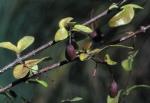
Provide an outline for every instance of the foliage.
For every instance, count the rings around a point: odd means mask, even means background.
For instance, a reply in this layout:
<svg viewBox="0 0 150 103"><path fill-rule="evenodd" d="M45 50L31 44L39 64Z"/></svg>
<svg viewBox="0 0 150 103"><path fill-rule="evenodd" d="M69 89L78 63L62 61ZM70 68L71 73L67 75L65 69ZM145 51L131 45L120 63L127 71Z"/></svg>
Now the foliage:
<svg viewBox="0 0 150 103"><path fill-rule="evenodd" d="M54 39L53 41L52 39L52 43L53 44L49 43L43 46L39 49L35 50L24 56L21 56L21 53L33 44L34 40L35 40L33 36L25 36L18 41L16 46L10 42L5 42L5 41L0 43L0 47L3 48L8 49L16 53L17 58L16 61L11 64L7 65L9 66L1 72L4 73L9 67L13 67L13 75L16 80L17 81L13 82L9 85L1 89L0 88L0 92L9 97L13 93L9 91L8 90L12 87L22 82L41 84L44 87L48 87L48 83L38 78L40 74L44 73L56 67L60 67L64 64L69 63L73 61L87 61L92 60L95 64L95 68L96 68L94 72L96 73L97 65L99 64L103 64L110 67L111 66L120 65L125 71L130 72L133 70L133 66L135 57L138 53L136 49L130 46L119 44L122 40L116 40L120 42L113 42L109 44L105 43L103 45L95 46L95 42L92 37L93 33L97 33L95 29L89 26L75 22L73 18L71 17L65 17L60 20L58 24L58 29L55 34ZM28 57L35 55L35 53L45 49L49 46L61 41L67 41L66 45L66 49L65 56L67 60L61 61L58 63L39 69L39 63L43 62L44 60L48 58L49 57L45 57L38 59L25 59ZM135 9L144 9L140 6L135 4L128 4L121 6L117 4L113 3L108 9L111 13L114 9L122 9L118 13L111 18L108 23L110 27L115 28L113 27L118 27L129 24L133 19L135 16ZM121 97L128 96L132 90L134 90L138 88L150 88L150 86L146 85L134 85L131 87L123 88L119 89L118 87L118 83L116 82L114 77L112 76L113 81L110 86L109 91L107 95L107 103L119 103ZM127 58L120 63L119 61L115 61L111 56L109 53L107 53L106 49L111 49L113 48L121 48L128 49L130 53L129 54ZM83 97L73 97L75 98L69 99L61 100L62 103L69 102L77 102L85 99L81 98ZM86 37L82 39L82 43L77 42L76 37L77 34L83 35ZM140 33L139 31L132 34ZM113 75L112 71L111 73L110 71L111 75ZM91 23L95 21L96 19L95 20L91 22ZM127 34L125 37L128 36ZM97 39L97 36L93 36L96 37ZM141 32L143 32L142 29ZM15 85L13 84L16 83Z"/></svg>

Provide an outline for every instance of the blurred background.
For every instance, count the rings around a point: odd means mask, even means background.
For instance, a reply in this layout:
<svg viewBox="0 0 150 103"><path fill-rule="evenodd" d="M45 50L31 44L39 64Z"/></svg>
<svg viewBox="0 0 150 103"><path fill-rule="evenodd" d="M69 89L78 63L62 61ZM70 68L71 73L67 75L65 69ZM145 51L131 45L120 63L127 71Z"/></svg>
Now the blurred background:
<svg viewBox="0 0 150 103"><path fill-rule="evenodd" d="M119 88L124 88L126 85L127 78L129 78L129 85L138 84L146 84L150 85L150 48L149 50L150 40L149 31L148 31L142 35L137 36L135 40L131 39L123 44L127 44L134 45L136 49L139 49L139 52L136 57L135 64L133 69L132 76L129 77L129 73L125 72L120 65L110 67L103 65L98 65L97 73L95 78L91 77L91 73L95 67L95 65L92 61L80 62L74 62L70 64L60 67L60 69L56 69L42 75L40 78L44 80L49 84L48 88L43 88L42 86L38 85L23 83L11 89L17 94L16 99L12 100L8 99L5 95L0 94L0 103L58 103L62 100L75 97L81 97L84 99L78 103L106 103L106 100L108 92L108 87L112 79L108 69L112 69L114 75L114 79L118 82ZM0 0L0 41L10 41L15 43L22 37L26 35L33 35L36 39L35 44L22 54L25 54L50 40L53 40L54 35L58 27L58 23L61 18L70 16L76 19L74 20L82 23L90 18L90 14L93 9L95 15L102 12L109 7L112 2L119 2L122 0ZM111 14L102 18L96 22L98 28L104 35L104 40L109 41L118 37L125 32L129 31L136 30L141 26L150 24L150 0L127 0L127 3L135 3L145 8L142 10L136 10L136 15L133 21L129 25L113 29L108 28L107 21L115 14ZM40 58L44 56L49 56L54 59L48 61L41 64L40 67L44 67L48 64L51 64L64 59L66 41L54 45L53 47L52 47L45 50L38 55L37 55L32 58ZM150 103L150 90L144 89L139 89L133 92L123 100L123 103ZM0 49L0 68L6 65L12 61L16 58L14 54L10 51ZM116 49L108 49L107 51L115 61L120 61L126 58L128 50L127 49ZM12 70L10 69L5 73L0 76L0 85L4 86L11 82L15 80L12 74Z"/></svg>

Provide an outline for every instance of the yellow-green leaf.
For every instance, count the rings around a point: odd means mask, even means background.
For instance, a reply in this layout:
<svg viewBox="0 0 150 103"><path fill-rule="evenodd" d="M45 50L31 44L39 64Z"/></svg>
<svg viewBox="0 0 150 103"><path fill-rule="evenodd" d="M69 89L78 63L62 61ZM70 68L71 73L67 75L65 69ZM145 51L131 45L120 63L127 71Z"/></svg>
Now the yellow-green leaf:
<svg viewBox="0 0 150 103"><path fill-rule="evenodd" d="M48 87L48 83L46 81L37 79L30 79L29 82L35 82L42 85L43 87L47 88Z"/></svg>
<svg viewBox="0 0 150 103"><path fill-rule="evenodd" d="M49 57L44 57L40 59L34 59L25 61L25 65L30 68L31 68L41 62L47 58Z"/></svg>
<svg viewBox="0 0 150 103"><path fill-rule="evenodd" d="M29 68L23 65L24 64L18 64L20 65L16 65L13 70L13 75L16 79L20 79L25 77L25 75L26 77L29 72Z"/></svg>
<svg viewBox="0 0 150 103"><path fill-rule="evenodd" d="M67 18L62 18L64 19L60 20L59 25L60 28L65 28L68 24L69 23L74 19L71 17L65 17Z"/></svg>
<svg viewBox="0 0 150 103"><path fill-rule="evenodd" d="M73 98L69 101L74 102L80 101L84 98L79 97L75 97Z"/></svg>
<svg viewBox="0 0 150 103"><path fill-rule="evenodd" d="M59 28L57 32L56 32L54 40L57 42L58 41L60 41L66 39L69 35L68 36L68 31L64 28L60 28L60 30Z"/></svg>
<svg viewBox="0 0 150 103"><path fill-rule="evenodd" d="M88 59L89 57L89 55L85 53L81 53L79 56L80 61L84 61Z"/></svg>
<svg viewBox="0 0 150 103"><path fill-rule="evenodd" d="M133 68L133 64L135 56L137 55L138 51L134 52L133 54L129 55L127 59L123 60L121 63L122 66L125 71L131 71Z"/></svg>
<svg viewBox="0 0 150 103"><path fill-rule="evenodd" d="M39 69L38 66L39 65L34 65L30 70L31 73L37 73Z"/></svg>
<svg viewBox="0 0 150 103"><path fill-rule="evenodd" d="M121 63L122 66L125 71L131 71L133 67L133 58L130 58L123 60Z"/></svg>
<svg viewBox="0 0 150 103"><path fill-rule="evenodd" d="M114 4L110 5L109 10L111 10L119 7L118 6L116 3L112 3Z"/></svg>
<svg viewBox="0 0 150 103"><path fill-rule="evenodd" d="M122 10L110 19L109 24L110 27L116 27L128 24L131 22L134 17L135 13L134 8L139 8L139 9L143 8L139 6L134 4L128 4L120 8L122 9Z"/></svg>
<svg viewBox="0 0 150 103"><path fill-rule="evenodd" d="M19 51L19 53L20 53L31 45L34 41L34 37L30 36L24 36L23 38L18 41L17 47Z"/></svg>
<svg viewBox="0 0 150 103"><path fill-rule="evenodd" d="M10 42L1 42L0 45L1 49L2 48L8 49L15 52L18 52L18 50L16 46Z"/></svg>
<svg viewBox="0 0 150 103"><path fill-rule="evenodd" d="M96 55L97 54L102 50L97 48L92 50L88 53L91 55Z"/></svg>
<svg viewBox="0 0 150 103"><path fill-rule="evenodd" d="M144 8L136 4L128 4L121 7L122 8L126 8L130 7L138 9L142 9Z"/></svg>
<svg viewBox="0 0 150 103"><path fill-rule="evenodd" d="M73 102L77 102L83 100L83 98L81 97L75 97L71 99L61 100L61 103L65 103L69 102L69 103Z"/></svg>
<svg viewBox="0 0 150 103"><path fill-rule="evenodd" d="M77 24L73 27L73 31L75 31L87 33L92 33L94 31L92 29L84 25L78 24Z"/></svg>
<svg viewBox="0 0 150 103"><path fill-rule="evenodd" d="M113 61L107 53L105 56L105 57L104 61L109 65L116 65L118 63L114 61Z"/></svg>

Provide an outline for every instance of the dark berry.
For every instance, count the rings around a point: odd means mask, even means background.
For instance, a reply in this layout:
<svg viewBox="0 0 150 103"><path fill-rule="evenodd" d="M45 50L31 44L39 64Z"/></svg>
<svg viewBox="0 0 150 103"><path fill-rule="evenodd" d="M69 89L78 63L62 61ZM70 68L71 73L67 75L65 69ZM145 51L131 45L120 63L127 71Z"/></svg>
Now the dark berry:
<svg viewBox="0 0 150 103"><path fill-rule="evenodd" d="M112 98L113 97L117 96L118 92L118 85L116 81L114 80L113 80L110 86L109 94Z"/></svg>
<svg viewBox="0 0 150 103"><path fill-rule="evenodd" d="M76 52L75 48L72 44L68 44L70 45L67 45L66 50L66 58L69 60L74 60L76 57Z"/></svg>

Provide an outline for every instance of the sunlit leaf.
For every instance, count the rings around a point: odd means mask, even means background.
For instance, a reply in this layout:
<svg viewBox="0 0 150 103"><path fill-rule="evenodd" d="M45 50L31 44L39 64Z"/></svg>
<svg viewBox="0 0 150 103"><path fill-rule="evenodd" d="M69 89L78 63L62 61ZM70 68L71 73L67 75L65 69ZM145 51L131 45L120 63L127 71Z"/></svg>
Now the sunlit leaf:
<svg viewBox="0 0 150 103"><path fill-rule="evenodd" d="M144 9L144 8L136 4L128 4L121 7L122 8L126 8L131 7L137 9Z"/></svg>
<svg viewBox="0 0 150 103"><path fill-rule="evenodd" d="M1 48L3 48L11 50L15 52L18 52L18 50L16 46L10 42L1 42L0 45Z"/></svg>
<svg viewBox="0 0 150 103"><path fill-rule="evenodd" d="M128 56L128 58L122 61L121 64L124 70L127 71L131 71L133 67L133 65L134 59L137 53L136 51L134 54Z"/></svg>
<svg viewBox="0 0 150 103"><path fill-rule="evenodd" d="M18 64L20 65L16 65L13 70L13 75L16 79L20 79L25 77L25 75L26 77L29 72L29 68L23 65L24 64Z"/></svg>
<svg viewBox="0 0 150 103"><path fill-rule="evenodd" d="M89 57L89 55L85 53L81 53L79 56L80 61L84 61L88 59Z"/></svg>
<svg viewBox="0 0 150 103"><path fill-rule="evenodd" d="M94 31L92 29L84 25L77 24L73 27L73 31L75 31L87 33L92 33Z"/></svg>
<svg viewBox="0 0 150 103"><path fill-rule="evenodd" d="M25 61L25 65L30 68L31 68L44 60L48 58L49 57L44 57L40 59L34 59Z"/></svg>
<svg viewBox="0 0 150 103"><path fill-rule="evenodd" d="M135 13L134 8L142 9L143 8L135 4L128 4L120 8L122 9L122 10L110 19L109 24L110 27L116 27L128 24L131 22L134 17Z"/></svg>
<svg viewBox="0 0 150 103"><path fill-rule="evenodd" d="M57 32L56 32L54 40L57 42L58 41L60 41L66 39L69 35L68 36L68 31L64 28L60 28L60 30L59 28Z"/></svg>
<svg viewBox="0 0 150 103"><path fill-rule="evenodd" d="M39 84L46 88L48 87L48 83L46 81L37 79L30 79L29 82L34 82Z"/></svg>
<svg viewBox="0 0 150 103"><path fill-rule="evenodd" d="M37 73L39 69L38 66L39 65L35 65L29 70L33 73Z"/></svg>
<svg viewBox="0 0 150 103"><path fill-rule="evenodd" d="M91 55L96 55L97 54L102 50L97 48L92 50L88 53Z"/></svg>
<svg viewBox="0 0 150 103"><path fill-rule="evenodd" d="M105 60L104 61L109 65L116 65L118 63L114 61L113 61L107 53L105 56Z"/></svg>
<svg viewBox="0 0 150 103"><path fill-rule="evenodd" d="M111 10L119 7L118 6L116 3L112 3L114 4L110 5L109 10Z"/></svg>
<svg viewBox="0 0 150 103"><path fill-rule="evenodd" d="M79 101L80 101L84 98L79 97L75 97L70 100L72 102Z"/></svg>
<svg viewBox="0 0 150 103"><path fill-rule="evenodd" d="M108 95L107 98L107 103L119 103L120 93L121 95L121 90L120 90L117 95L117 96L113 98Z"/></svg>
<svg viewBox="0 0 150 103"><path fill-rule="evenodd" d="M24 36L23 38L18 41L17 47L19 51L19 54L21 52L30 46L34 41L34 37L30 36Z"/></svg>
<svg viewBox="0 0 150 103"><path fill-rule="evenodd" d="M71 17L65 17L67 18L62 18L64 19L60 20L59 25L60 28L65 28L66 25L67 27L68 22L69 24L72 19L73 21L73 18Z"/></svg>
<svg viewBox="0 0 150 103"><path fill-rule="evenodd" d="M77 102L83 100L83 98L79 97L75 97L71 99L61 100L61 103L70 102Z"/></svg>

